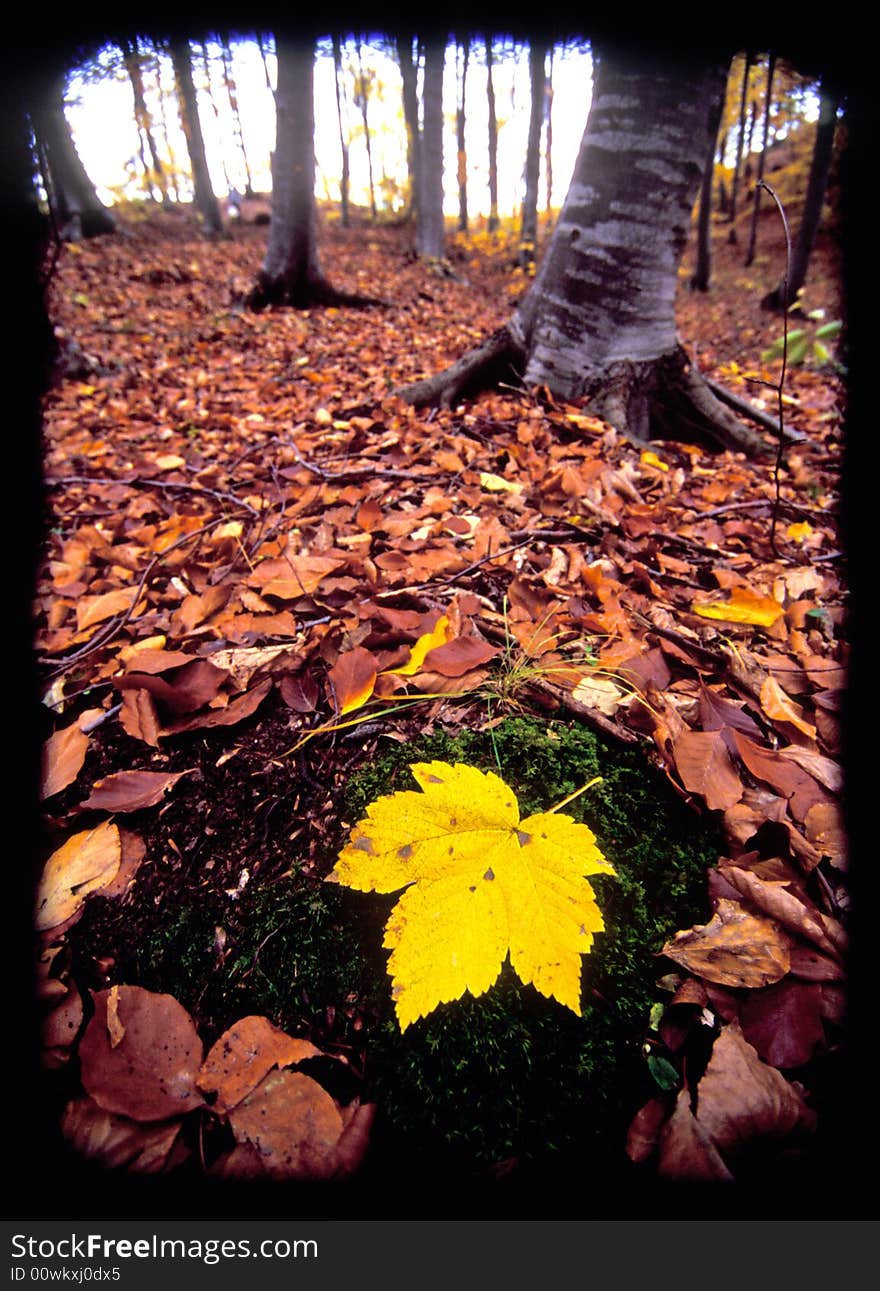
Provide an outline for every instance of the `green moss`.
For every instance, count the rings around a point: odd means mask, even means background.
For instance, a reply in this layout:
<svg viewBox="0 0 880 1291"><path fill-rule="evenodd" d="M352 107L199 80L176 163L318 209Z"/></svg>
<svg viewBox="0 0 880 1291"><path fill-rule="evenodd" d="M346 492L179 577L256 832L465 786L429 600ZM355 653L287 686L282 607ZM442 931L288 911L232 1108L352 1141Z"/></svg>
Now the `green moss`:
<svg viewBox="0 0 880 1291"><path fill-rule="evenodd" d="M402 1144L430 1146L430 1150L480 1166L513 1157L527 1161L554 1151L566 1157L587 1158L601 1168L619 1158L627 1121L638 1102L657 1092L640 1049L659 974L654 957L674 931L707 918L706 873L718 858L720 841L714 828L686 807L642 753L609 746L580 726L511 717L492 731L433 735L408 746L395 746L356 773L348 783L342 807L345 820L352 824L378 796L414 786L408 765L425 760L459 761L497 772L516 792L523 815L551 808L598 774L603 780L564 809L589 826L618 875L591 878L607 926L582 964L582 1018L520 983L508 966L488 994L447 1004L401 1033L393 1017L387 980L383 1016L367 1051L374 1093ZM381 926L371 934L381 943Z"/></svg>

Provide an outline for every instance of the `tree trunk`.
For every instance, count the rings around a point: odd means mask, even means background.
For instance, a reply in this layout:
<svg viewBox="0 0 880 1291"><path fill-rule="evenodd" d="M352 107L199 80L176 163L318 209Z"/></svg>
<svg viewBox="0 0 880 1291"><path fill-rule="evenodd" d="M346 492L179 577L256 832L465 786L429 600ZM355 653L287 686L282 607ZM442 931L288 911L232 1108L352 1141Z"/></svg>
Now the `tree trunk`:
<svg viewBox="0 0 880 1291"><path fill-rule="evenodd" d="M784 276L778 287L761 301L763 309L784 310L796 301L805 284L809 262L820 220L831 164L838 109L840 105L840 95L823 88L820 94L819 120L801 221L793 250L790 273Z"/></svg>
<svg viewBox="0 0 880 1291"><path fill-rule="evenodd" d="M489 180L490 208L488 223L488 232L495 232L499 226L498 201L498 182L497 159L498 132L493 74L492 38L487 35L485 39L487 74L488 120Z"/></svg>
<svg viewBox="0 0 880 1291"><path fill-rule="evenodd" d="M592 410L628 436L642 441L651 435L705 438L753 453L765 448L762 438L742 425L714 395L687 359L675 332L675 298L677 273L724 83L723 66L657 65L656 58L608 50L599 50L591 111L568 194L538 275L509 322L480 347L445 372L400 391L411 403L452 405L498 379L521 379L527 387L546 387L551 396L568 401L587 399Z"/></svg>
<svg viewBox="0 0 880 1291"><path fill-rule="evenodd" d="M423 126L421 138L420 171L421 184L418 204L416 248L418 256L425 259L443 259L445 252L445 228L443 204L443 130L442 97L445 54L445 38L432 35L425 43Z"/></svg>
<svg viewBox="0 0 880 1291"><path fill-rule="evenodd" d="M207 41L203 41L201 46L202 68L204 76L204 88L211 106L218 132L220 131L220 114L214 94L212 85L210 61L208 51ZM236 191L226 164L225 150L220 154L226 192L231 196Z"/></svg>
<svg viewBox="0 0 880 1291"><path fill-rule="evenodd" d="M549 62L545 88L546 145L545 149L546 195L545 210L549 214L552 208L553 171L552 162L553 133L552 128L553 82L553 63L554 51L552 45L549 52Z"/></svg>
<svg viewBox="0 0 880 1291"><path fill-rule="evenodd" d="M763 177L767 153L771 141L769 137L773 79L775 67L775 54L769 53L764 112L762 147L758 161L758 174L755 188L748 245L744 264L747 268L753 263L756 249L758 224L762 192L761 181Z"/></svg>
<svg viewBox="0 0 880 1291"><path fill-rule="evenodd" d="M369 194L370 200L371 217L374 223L377 219L371 138L368 119L368 83L363 64L361 39L357 39L357 52L359 75L355 99L361 111L368 165Z"/></svg>
<svg viewBox="0 0 880 1291"><path fill-rule="evenodd" d="M112 232L116 226L112 212L101 202L77 152L64 109L64 74L49 72L45 79L36 83L29 106L31 121L47 170L49 204L59 237L64 240L73 241Z"/></svg>
<svg viewBox="0 0 880 1291"><path fill-rule="evenodd" d="M418 76L412 53L412 35L396 35L395 43L402 82L402 98L407 144L407 157L409 180L409 216L416 220L420 193L420 165L421 145L417 85Z"/></svg>
<svg viewBox="0 0 880 1291"><path fill-rule="evenodd" d="M245 175L245 197L251 199L254 195L253 182L244 138L244 134L233 71L232 53L228 33L220 33L224 82L230 107L235 125L236 139L242 158L242 162Z"/></svg>
<svg viewBox="0 0 880 1291"><path fill-rule="evenodd" d="M690 285L692 289L704 292L708 291L711 277L711 230L712 196L715 158L717 149L717 135L724 103L720 99L710 127L711 141L701 184L698 217L696 262Z"/></svg>
<svg viewBox="0 0 880 1291"><path fill-rule="evenodd" d="M746 128L746 109L750 68L752 64L752 58L750 53L746 52L744 59L736 151L729 209L729 221L731 225L729 233L729 241L731 245L735 245L737 241L735 225L739 181L742 163Z"/></svg>
<svg viewBox="0 0 880 1291"><path fill-rule="evenodd" d="M362 305L379 303L371 299L335 290L324 277L319 262L316 230L313 79L314 46L306 42L293 41L277 36L276 41L277 68L276 105L276 142L272 167L273 189L268 245L263 265L245 303L256 311L272 304L305 308L316 305Z"/></svg>
<svg viewBox="0 0 880 1291"><path fill-rule="evenodd" d="M190 50L187 41L174 40L169 46L178 89L181 121L190 159L192 173L195 205L201 217L205 231L209 236L215 236L222 232L222 221L219 207L210 178L192 74Z"/></svg>
<svg viewBox="0 0 880 1291"><path fill-rule="evenodd" d="M459 98L456 115L457 151L457 175L459 202L459 212L458 227L460 232L466 232L468 228L467 177L467 162L465 129L466 121L466 87L470 50L470 38L466 33L457 49L461 56L459 79Z"/></svg>
<svg viewBox="0 0 880 1291"><path fill-rule="evenodd" d="M341 44L338 34L333 34L332 39L334 66L335 87L341 154L341 176L340 185L341 223L343 228L348 228L350 224L349 197L350 176L348 139L344 125L343 101L344 89Z"/></svg>
<svg viewBox="0 0 880 1291"><path fill-rule="evenodd" d="M537 209L540 166L540 144L544 113L546 48L540 42L533 42L530 46L529 55L531 102L525 170L525 193L522 210L519 256L519 262L524 268L534 265L537 240Z"/></svg>

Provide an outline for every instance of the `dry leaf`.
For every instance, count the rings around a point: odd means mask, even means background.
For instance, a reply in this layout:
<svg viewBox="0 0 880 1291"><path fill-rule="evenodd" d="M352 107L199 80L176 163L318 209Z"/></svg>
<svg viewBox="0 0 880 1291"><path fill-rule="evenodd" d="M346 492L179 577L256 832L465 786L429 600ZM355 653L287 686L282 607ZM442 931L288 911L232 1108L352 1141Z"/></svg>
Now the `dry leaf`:
<svg viewBox="0 0 880 1291"><path fill-rule="evenodd" d="M128 812L140 810L153 806L162 801L166 793L178 780L193 771L170 773L141 771L125 771L112 774L96 781L89 797L80 805L83 811L91 809L113 812Z"/></svg>
<svg viewBox="0 0 880 1291"><path fill-rule="evenodd" d="M790 969L790 939L771 920L750 915L737 902L721 899L715 914L710 922L676 934L662 949L662 953L697 976L718 984L735 987L761 987L781 979Z"/></svg>
<svg viewBox="0 0 880 1291"><path fill-rule="evenodd" d="M89 736L81 731L77 721L54 734L44 743L42 762L40 797L44 800L60 792L75 780L84 762L89 743Z"/></svg>
<svg viewBox="0 0 880 1291"><path fill-rule="evenodd" d="M202 1064L197 1083L203 1092L216 1094L215 1110L223 1112L235 1107L275 1067L291 1066L307 1058L321 1056L321 1051L309 1041L290 1037L262 1016L252 1015L239 1020L216 1041Z"/></svg>
<svg viewBox="0 0 880 1291"><path fill-rule="evenodd" d="M743 791L742 783L732 763L722 735L720 731L699 731L685 730L673 742L673 753L676 768L686 789L704 797L707 805L711 810L727 810L741 799Z"/></svg>
<svg viewBox="0 0 880 1291"><path fill-rule="evenodd" d="M52 929L64 923L74 915L88 896L111 882L119 870L122 852L119 831L116 825L109 822L103 822L93 829L77 833L53 853L46 863L37 891L35 924L38 930Z"/></svg>

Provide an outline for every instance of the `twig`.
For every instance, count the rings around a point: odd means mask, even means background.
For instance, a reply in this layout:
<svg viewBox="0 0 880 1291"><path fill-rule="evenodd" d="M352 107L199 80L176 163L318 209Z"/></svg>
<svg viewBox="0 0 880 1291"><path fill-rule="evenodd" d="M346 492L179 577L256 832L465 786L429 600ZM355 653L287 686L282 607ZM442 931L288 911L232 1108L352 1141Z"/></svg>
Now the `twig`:
<svg viewBox="0 0 880 1291"><path fill-rule="evenodd" d="M246 510L254 515L258 515L257 509L230 492L212 489L205 486L143 477L134 477L129 479L82 475L66 475L46 479L45 483L49 488L60 487L73 483L114 485L119 484L131 488L141 487L172 491L184 491L213 498L221 502L230 503L237 508Z"/></svg>

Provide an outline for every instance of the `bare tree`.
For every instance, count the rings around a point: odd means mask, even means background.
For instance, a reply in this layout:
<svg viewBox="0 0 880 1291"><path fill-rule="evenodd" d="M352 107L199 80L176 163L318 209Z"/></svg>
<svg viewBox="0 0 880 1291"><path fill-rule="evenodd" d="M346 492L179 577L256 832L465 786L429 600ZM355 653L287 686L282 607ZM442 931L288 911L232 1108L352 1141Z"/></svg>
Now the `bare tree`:
<svg viewBox="0 0 880 1291"><path fill-rule="evenodd" d="M205 232L212 236L222 232L222 221L220 210L210 177L192 73L191 57L189 43L182 39L175 39L169 45L178 90L181 121L191 163L195 205L202 219Z"/></svg>

